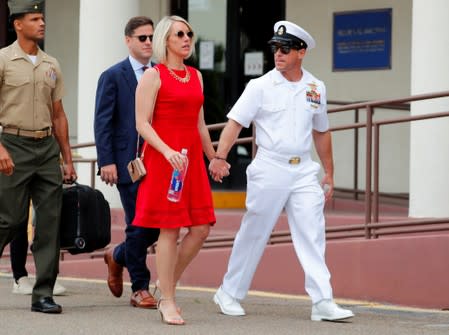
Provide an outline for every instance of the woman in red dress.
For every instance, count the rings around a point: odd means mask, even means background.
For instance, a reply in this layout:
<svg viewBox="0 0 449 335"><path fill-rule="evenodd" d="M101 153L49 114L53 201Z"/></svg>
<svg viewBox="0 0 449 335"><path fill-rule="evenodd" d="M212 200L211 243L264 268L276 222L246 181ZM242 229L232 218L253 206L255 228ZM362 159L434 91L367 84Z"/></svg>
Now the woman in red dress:
<svg viewBox="0 0 449 335"><path fill-rule="evenodd" d="M209 161L215 158L215 152L204 120L203 103L203 86L201 73L194 68L184 65L184 60L191 56L194 51L193 30L187 21L177 16L170 16L162 19L155 28L153 42L153 56L161 63L145 72L136 89L136 118L137 130L146 142L143 159L147 172L139 187L133 225L160 229L156 253L156 264L161 295L158 306L163 322L178 325L185 324L174 299L176 283L189 263L197 255L209 233L210 226L215 222L211 191L203 156L203 150ZM182 196L179 202L172 202L166 199L173 169L181 170L189 164L183 185ZM178 246L177 242L182 227L189 229ZM180 153L183 148L187 149L187 159Z"/></svg>

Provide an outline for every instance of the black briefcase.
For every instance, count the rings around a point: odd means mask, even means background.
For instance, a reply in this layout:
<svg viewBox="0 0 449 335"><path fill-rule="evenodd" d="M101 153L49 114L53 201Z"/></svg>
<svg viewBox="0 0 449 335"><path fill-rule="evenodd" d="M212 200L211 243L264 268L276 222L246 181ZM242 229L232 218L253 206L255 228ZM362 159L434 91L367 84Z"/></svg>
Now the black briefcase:
<svg viewBox="0 0 449 335"><path fill-rule="evenodd" d="M66 250L71 254L88 253L105 247L110 243L111 237L111 219L109 203L105 199L101 192L86 185L76 183L63 189L63 200L61 218L60 237L61 249Z"/></svg>

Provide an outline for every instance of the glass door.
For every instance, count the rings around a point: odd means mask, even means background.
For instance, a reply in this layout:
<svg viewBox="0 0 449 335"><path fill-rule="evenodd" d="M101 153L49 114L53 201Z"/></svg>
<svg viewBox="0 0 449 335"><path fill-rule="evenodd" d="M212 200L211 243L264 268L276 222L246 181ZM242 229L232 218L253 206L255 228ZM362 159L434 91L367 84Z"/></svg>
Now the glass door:
<svg viewBox="0 0 449 335"><path fill-rule="evenodd" d="M224 122L226 113L225 100L225 87L224 83L226 71L226 61L225 52L226 48L227 28L226 16L227 8L227 0L190 0L188 4L188 19L194 28L196 35L196 58L190 61L201 71L204 82L204 87L205 101L204 106L206 122L208 124Z"/></svg>
<svg viewBox="0 0 449 335"><path fill-rule="evenodd" d="M201 71L203 77L205 101L204 106L206 123L210 124L223 122L227 121L226 115L241 94L248 81L269 71L274 66L273 57L268 48L267 42L273 35L273 26L276 21L284 18L285 12L285 0L260 2L260 0L171 0L171 12L188 19L194 28L197 39L196 48L196 57L188 61ZM212 183L213 188L244 189L246 185L246 175L245 170L251 159L252 151L251 144L235 145L228 158L232 167L231 176L225 179L223 184ZM252 136L252 128L242 130L242 136ZM221 131L216 131L211 133L212 140L218 140Z"/></svg>

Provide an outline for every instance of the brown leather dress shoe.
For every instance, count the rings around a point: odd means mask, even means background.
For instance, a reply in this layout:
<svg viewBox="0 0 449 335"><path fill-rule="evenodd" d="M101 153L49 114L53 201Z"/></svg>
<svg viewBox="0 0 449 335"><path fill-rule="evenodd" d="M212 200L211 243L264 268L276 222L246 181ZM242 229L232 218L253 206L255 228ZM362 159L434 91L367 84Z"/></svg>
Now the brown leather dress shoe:
<svg viewBox="0 0 449 335"><path fill-rule="evenodd" d="M104 255L104 260L108 267L108 278L107 280L108 286L112 294L116 297L120 297L123 292L123 266L117 263L113 258L113 248L109 248Z"/></svg>
<svg viewBox="0 0 449 335"><path fill-rule="evenodd" d="M148 290L140 290L133 293L130 300L130 304L135 307L151 309L156 309L157 307L157 302L155 298L150 294Z"/></svg>

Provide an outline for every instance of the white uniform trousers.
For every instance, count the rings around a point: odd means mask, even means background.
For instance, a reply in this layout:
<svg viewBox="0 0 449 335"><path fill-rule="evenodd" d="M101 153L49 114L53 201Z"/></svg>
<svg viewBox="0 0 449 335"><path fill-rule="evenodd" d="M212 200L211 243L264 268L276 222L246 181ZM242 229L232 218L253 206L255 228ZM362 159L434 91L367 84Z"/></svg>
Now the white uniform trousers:
<svg viewBox="0 0 449 335"><path fill-rule="evenodd" d="M256 269L272 231L283 208L285 208L295 251L305 273L305 289L314 304L323 299L332 299L332 289L330 283L330 274L326 265L324 256L325 246L324 194L317 177L320 168L319 164L311 160L309 154L302 157L300 164L294 165L288 163L288 157L283 157L259 148L257 155L247 169L247 193L246 204L247 210L235 239L228 266L227 272L224 277L222 287L224 291L233 297L240 300L246 296L251 284Z"/></svg>

